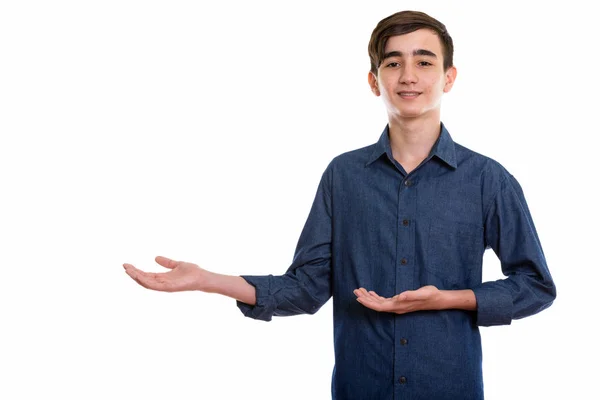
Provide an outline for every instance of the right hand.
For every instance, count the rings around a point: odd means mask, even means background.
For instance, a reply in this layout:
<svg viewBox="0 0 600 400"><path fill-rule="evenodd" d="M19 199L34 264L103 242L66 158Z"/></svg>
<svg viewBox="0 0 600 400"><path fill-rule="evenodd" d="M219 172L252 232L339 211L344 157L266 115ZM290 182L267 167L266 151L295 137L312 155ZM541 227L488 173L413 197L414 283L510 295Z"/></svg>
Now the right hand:
<svg viewBox="0 0 600 400"><path fill-rule="evenodd" d="M199 267L198 265L186 262L172 260L165 257L159 256L154 259L158 264L171 270L163 273L153 273L145 272L136 268L130 264L123 264L126 273L139 284L146 288L154 290L167 292L190 291L195 290L206 291L208 286L207 283L209 272Z"/></svg>

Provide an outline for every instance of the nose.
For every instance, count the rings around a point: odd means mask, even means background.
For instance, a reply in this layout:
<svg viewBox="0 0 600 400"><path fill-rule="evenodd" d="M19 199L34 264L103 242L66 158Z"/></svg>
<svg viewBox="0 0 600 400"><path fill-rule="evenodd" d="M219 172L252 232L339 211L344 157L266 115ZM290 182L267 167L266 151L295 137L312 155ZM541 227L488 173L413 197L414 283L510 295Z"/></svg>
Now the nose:
<svg viewBox="0 0 600 400"><path fill-rule="evenodd" d="M401 70L401 73L399 77L399 82L403 84L411 84L416 83L418 79L417 78L416 70L415 66L410 63L406 63Z"/></svg>

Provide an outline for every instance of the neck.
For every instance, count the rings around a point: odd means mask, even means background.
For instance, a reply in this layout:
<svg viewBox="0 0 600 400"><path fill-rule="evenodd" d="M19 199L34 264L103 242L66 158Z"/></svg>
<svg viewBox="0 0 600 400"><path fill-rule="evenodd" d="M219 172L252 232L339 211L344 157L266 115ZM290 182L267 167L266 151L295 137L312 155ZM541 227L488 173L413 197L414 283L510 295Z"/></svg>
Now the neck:
<svg viewBox="0 0 600 400"><path fill-rule="evenodd" d="M389 131L390 143L394 159L403 166L407 173L408 173L418 166L429 154L432 148L439 136L441 130L440 119L438 118L423 120L417 118L413 119L404 119L400 120L394 119L390 119L389 124Z"/></svg>

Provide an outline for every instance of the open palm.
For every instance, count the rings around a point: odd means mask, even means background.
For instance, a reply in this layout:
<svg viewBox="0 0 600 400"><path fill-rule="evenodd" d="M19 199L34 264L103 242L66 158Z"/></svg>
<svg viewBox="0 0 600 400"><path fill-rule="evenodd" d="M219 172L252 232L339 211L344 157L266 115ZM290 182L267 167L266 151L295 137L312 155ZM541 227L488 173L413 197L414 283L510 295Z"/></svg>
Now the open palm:
<svg viewBox="0 0 600 400"><path fill-rule="evenodd" d="M175 261L165 257L159 256L154 259L158 264L171 270L163 273L151 273L140 270L130 264L122 264L126 272L129 276L142 286L146 288L159 291L172 292L198 290L202 290L203 283L205 283L207 271L195 264L179 261Z"/></svg>

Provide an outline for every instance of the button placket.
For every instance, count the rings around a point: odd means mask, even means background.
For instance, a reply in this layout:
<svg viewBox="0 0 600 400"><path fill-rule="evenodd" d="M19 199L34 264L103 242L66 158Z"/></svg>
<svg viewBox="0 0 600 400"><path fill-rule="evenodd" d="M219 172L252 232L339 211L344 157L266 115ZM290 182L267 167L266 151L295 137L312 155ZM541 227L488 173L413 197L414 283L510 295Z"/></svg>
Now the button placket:
<svg viewBox="0 0 600 400"><path fill-rule="evenodd" d="M417 205L417 192L416 187L419 180L412 177L403 179L398 188L398 195L399 201L397 218L398 232L396 260L398 267L396 274L396 293L401 293L407 290L414 290L413 284L414 278L413 270L416 261L414 248L415 232L415 221ZM413 333L398 320L396 322L396 327L394 345L396 352L394 374L398 388L403 387L408 387L408 378L405 374L412 370L412 362L409 353L408 340L406 337Z"/></svg>

